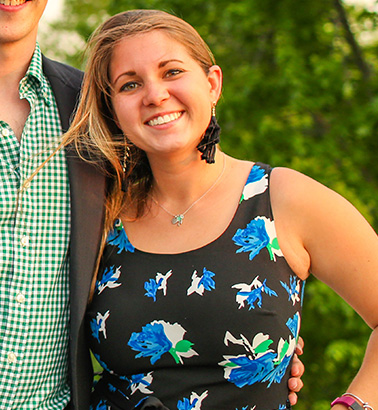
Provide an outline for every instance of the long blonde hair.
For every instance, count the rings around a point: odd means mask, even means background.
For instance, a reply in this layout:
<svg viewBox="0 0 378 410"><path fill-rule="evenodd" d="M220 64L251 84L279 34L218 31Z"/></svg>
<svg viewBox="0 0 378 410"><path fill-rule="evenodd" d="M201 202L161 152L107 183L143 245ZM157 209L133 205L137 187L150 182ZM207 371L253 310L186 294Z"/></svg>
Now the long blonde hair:
<svg viewBox="0 0 378 410"><path fill-rule="evenodd" d="M165 12L157 10L132 10L117 14L106 21L93 33L88 44L88 56L80 102L75 116L68 132L65 137L65 143L74 143L84 159L96 162L105 171L111 176L106 205L105 230L109 229L125 205L132 205L136 212L136 218L142 216L145 209L147 196L152 184L152 174L146 155L143 151L130 144L115 123L111 103L111 92L112 88L109 76L109 68L114 48L123 38L157 30L161 30L186 48L189 54L202 68L207 75L215 61L213 55L204 41L193 27L180 18ZM123 159L127 150L128 157L126 174L123 169ZM121 190L122 180L126 181L125 192Z"/></svg>
<svg viewBox="0 0 378 410"><path fill-rule="evenodd" d="M202 68L207 76L211 66L215 64L215 60L209 48L195 29L183 20L171 14L157 10L130 10L111 17L98 28L89 39L87 50L87 61L80 100L70 128L64 137L62 145L74 145L79 154L84 160L92 162L101 168L109 177L109 183L106 196L105 209L105 221L101 246L92 283L91 298L93 294L97 272L100 264L102 252L106 242L107 233L113 226L115 219L119 217L125 206L131 206L135 213L135 218L141 217L145 210L148 194L152 186L153 179L150 166L145 152L130 144L115 122L111 100L112 88L109 76L109 69L114 48L124 38L157 30L161 30L170 37L184 46L190 55ZM126 171L122 165L126 158Z"/></svg>

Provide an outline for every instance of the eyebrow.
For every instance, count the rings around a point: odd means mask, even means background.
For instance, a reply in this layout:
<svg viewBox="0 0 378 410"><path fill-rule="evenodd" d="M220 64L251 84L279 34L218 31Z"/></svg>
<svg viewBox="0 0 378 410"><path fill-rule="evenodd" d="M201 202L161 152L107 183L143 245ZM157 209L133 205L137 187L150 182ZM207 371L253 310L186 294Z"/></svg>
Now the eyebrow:
<svg viewBox="0 0 378 410"><path fill-rule="evenodd" d="M165 60L159 63L158 68L162 68L164 67L168 64L172 62L174 62L185 63L181 60L177 59L172 59L168 60ZM135 76L136 74L136 72L132 70L131 70L120 74L115 80L114 79L113 85L123 76Z"/></svg>

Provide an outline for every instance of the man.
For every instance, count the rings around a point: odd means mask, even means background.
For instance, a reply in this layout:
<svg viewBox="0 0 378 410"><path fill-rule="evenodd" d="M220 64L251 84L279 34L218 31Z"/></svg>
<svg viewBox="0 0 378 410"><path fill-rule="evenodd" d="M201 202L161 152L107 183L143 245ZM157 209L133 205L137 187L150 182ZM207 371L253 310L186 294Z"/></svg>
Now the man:
<svg viewBox="0 0 378 410"><path fill-rule="evenodd" d="M79 251L82 265L75 266L79 259L72 255L72 266L76 272L83 272L81 278L72 278L73 306L73 310L83 316L91 277L100 234L103 207L101 194L105 179L85 163L76 160L72 153L61 151L27 184L23 183L51 152L63 131L67 129L71 113L75 105L82 77L79 71L53 62L43 57L36 43L38 24L48 0L0 0L0 144L1 200L0 205L1 249L0 272L0 409L63 409L70 400L70 391L67 378L68 367L69 281L67 257L70 237L70 220L77 222L72 230L72 248ZM86 358L76 348L77 342L71 345L71 362L74 375L72 383L82 382L82 371L77 370L76 359ZM77 321L72 317L72 340L78 341ZM97 186L98 198L88 189ZM88 390L91 377L89 372L87 378ZM70 188L68 177L73 182Z"/></svg>
<svg viewBox="0 0 378 410"><path fill-rule="evenodd" d="M75 106L82 78L82 72L45 58L36 43L39 22L48 0L0 0L0 227L1 231L0 286L0 409L88 409L88 399L92 378L90 359L85 340L84 317L88 295L101 234L105 180L91 165L77 158L73 149L59 152L28 182L29 178L56 146L60 136L68 127L71 114ZM297 379L290 380L298 385L294 390L298 392L302 383ZM296 361L299 377L302 372L302 365Z"/></svg>

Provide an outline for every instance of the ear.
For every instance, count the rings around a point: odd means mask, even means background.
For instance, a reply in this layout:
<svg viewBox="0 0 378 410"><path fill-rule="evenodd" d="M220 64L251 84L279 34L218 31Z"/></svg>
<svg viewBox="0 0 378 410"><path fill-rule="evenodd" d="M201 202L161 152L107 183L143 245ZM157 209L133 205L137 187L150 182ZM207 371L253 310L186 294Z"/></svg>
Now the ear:
<svg viewBox="0 0 378 410"><path fill-rule="evenodd" d="M222 90L222 79L223 77L221 68L217 65L212 65L209 70L208 79L210 86L210 94L211 102L218 102L218 100L221 94Z"/></svg>

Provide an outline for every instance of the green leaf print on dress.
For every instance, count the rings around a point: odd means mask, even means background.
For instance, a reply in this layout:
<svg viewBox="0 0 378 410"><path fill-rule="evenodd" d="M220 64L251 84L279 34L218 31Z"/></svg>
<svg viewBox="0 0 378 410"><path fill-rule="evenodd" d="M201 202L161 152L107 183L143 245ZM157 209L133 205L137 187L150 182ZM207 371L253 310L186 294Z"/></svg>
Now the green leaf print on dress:
<svg viewBox="0 0 378 410"><path fill-rule="evenodd" d="M128 343L132 350L140 352L134 357L138 358L145 357L150 357L151 364L155 364L161 357L164 353L170 353L177 364L183 364L182 358L189 358L198 354L192 349L193 343L183 338L186 331L181 325L177 323L171 324L162 320L158 321L155 320L151 323L143 326L141 333L133 332Z"/></svg>
<svg viewBox="0 0 378 410"><path fill-rule="evenodd" d="M237 253L246 252L250 252L249 256L249 260L253 260L255 256L259 254L261 250L265 248L268 250L271 260L276 261L276 256L284 257L280 249L277 238L274 222L264 216L258 216L247 224L246 228L242 229L238 229L232 239L236 245L242 247L235 252Z"/></svg>
<svg viewBox="0 0 378 410"><path fill-rule="evenodd" d="M261 333L256 334L251 344L245 336L241 334L239 339L235 338L228 330L226 333L224 342L227 347L230 343L242 346L247 353L236 356L226 355L222 356L226 359L218 364L224 368L224 378L235 385L240 388L257 383L268 382L267 387L268 389L272 383L280 383L286 371L296 347L300 324L300 316L298 312L292 317L286 323L292 334L285 340L281 337L278 343L276 351L271 348L273 342L268 335Z"/></svg>

